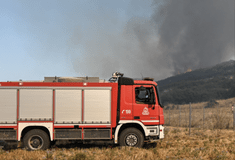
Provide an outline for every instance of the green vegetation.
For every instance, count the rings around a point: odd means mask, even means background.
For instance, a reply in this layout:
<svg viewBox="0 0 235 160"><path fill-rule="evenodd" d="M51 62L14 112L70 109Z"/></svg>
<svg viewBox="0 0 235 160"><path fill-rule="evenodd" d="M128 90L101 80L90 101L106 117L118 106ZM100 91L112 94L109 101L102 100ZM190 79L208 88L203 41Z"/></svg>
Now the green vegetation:
<svg viewBox="0 0 235 160"><path fill-rule="evenodd" d="M190 72L174 76L157 82L159 86L161 97L161 101L165 104L169 103L178 104L183 104L187 103L192 102L192 103L203 102L215 99L225 99L235 97L235 61L229 61L218 65L214 67L204 69L200 69Z"/></svg>

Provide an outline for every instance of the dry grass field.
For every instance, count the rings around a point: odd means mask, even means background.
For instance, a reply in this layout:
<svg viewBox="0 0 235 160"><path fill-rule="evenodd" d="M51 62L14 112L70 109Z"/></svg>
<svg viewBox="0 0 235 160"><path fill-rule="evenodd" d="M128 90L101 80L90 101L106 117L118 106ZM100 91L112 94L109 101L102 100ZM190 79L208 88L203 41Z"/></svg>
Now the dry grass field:
<svg viewBox="0 0 235 160"><path fill-rule="evenodd" d="M189 137L188 129L184 128L174 127L166 127L165 132L165 139L160 141L153 145L147 145L143 148L139 148L123 147L123 148L112 146L107 146L87 145L84 147L80 145L64 148L63 145L44 151L27 151L22 149L2 150L0 148L0 159L13 160L11 159L17 160L30 159L34 160L41 159L59 160L59 159L63 160L67 159L68 160L90 159L99 160L103 159L107 160L111 159L124 160L138 160L147 159L145 160L166 159L209 159L220 160L235 159L235 131L226 129L218 130L204 130L193 128Z"/></svg>
<svg viewBox="0 0 235 160"><path fill-rule="evenodd" d="M27 159L36 160L40 159L45 160L45 159L52 160L99 160L103 159L107 160L111 159L124 160L140 160L144 159L148 160L167 159L171 160L178 159L182 160L197 159L226 160L235 159L235 131L232 130L232 124L233 122L231 110L231 105L235 103L235 98L224 100L217 100L218 104L213 107L215 108L209 108L205 109L205 113L204 130L203 127L203 107L207 104L205 103L192 104L192 124L191 135L189 135L188 123L189 117L188 110L189 112L189 105L181 105L181 116L180 127L179 124L179 110L165 110L164 112L166 125L165 128L165 138L157 143L149 144L142 148L138 148L111 146L73 144L65 145L61 144L51 148L51 149L44 151L27 151L23 149L16 149L6 150L0 149L0 160L23 160Z"/></svg>
<svg viewBox="0 0 235 160"><path fill-rule="evenodd" d="M204 111L204 124L203 121L203 107L208 106L207 102L191 104L192 108L191 117L191 125L192 127L208 129L229 129L233 128L233 114L231 108L232 105L235 104L235 98L229 98L231 99L221 100L216 100L217 104L213 105L213 107L211 108L205 108ZM174 109L172 109L173 104L171 104L167 106L171 108L168 110L164 110L165 125L169 126L188 127L189 125L189 104L181 105L175 105Z"/></svg>

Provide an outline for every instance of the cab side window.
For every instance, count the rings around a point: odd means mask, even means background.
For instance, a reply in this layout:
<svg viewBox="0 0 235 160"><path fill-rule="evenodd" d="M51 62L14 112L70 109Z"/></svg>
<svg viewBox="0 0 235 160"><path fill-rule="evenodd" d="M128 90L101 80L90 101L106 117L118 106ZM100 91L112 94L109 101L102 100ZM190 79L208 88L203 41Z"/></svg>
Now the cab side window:
<svg viewBox="0 0 235 160"><path fill-rule="evenodd" d="M155 98L154 94L153 89L152 87L148 88L144 88L144 89L140 87L136 87L135 90L135 99L137 104L153 104L153 101L155 104ZM153 100L151 103L151 98L153 98Z"/></svg>

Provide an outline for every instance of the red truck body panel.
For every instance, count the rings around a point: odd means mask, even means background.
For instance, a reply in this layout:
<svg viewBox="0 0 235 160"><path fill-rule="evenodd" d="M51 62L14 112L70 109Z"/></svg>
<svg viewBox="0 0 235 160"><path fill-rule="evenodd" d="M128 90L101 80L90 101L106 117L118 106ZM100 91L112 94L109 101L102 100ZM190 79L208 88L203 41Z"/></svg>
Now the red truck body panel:
<svg viewBox="0 0 235 160"><path fill-rule="evenodd" d="M100 129L100 133L95 134L104 134L109 133L109 139L118 139L119 131L127 123L139 125L143 128L144 134L147 136L151 135L148 126L152 126L156 127L156 134L161 130L159 126L164 124L164 120L163 109L159 103L157 89L157 83L153 81L139 80L133 80L134 84L120 84L116 82L104 82L100 83L92 82L26 82L22 81L16 82L0 82L0 91L4 91L0 94L9 89L15 92L8 94L14 95L16 92L16 122L4 124L0 121L0 128L11 129L18 130L16 131L17 141L21 140L22 133L25 128L30 127L37 126L37 123L42 125L42 127L47 127L50 133L51 140L55 139L56 129L58 133L62 133L63 129L67 129L72 132L76 129L81 130L81 139L87 139L85 133L86 131L88 136L89 129ZM60 122L56 121L56 111L58 107L56 95L58 90L80 90L75 93L81 95L80 102L81 100L81 122L72 123ZM20 116L20 111L23 116L23 111L19 110L23 102L27 109L27 97L21 101L22 96L27 93L29 95L31 90L33 89L35 96L40 89L43 90L50 90L45 94L52 95L52 118L42 120L40 117L36 117L37 119L26 119L22 116ZM104 110L104 114L110 114L110 122L104 123L105 122L95 123L84 120L90 117L84 113L89 113L89 107L93 107L97 110L95 102L86 102L86 97L93 96L91 92L105 87L108 92L99 92L105 96L104 100L108 102L103 102L109 106L109 100L110 102L110 108L108 108L108 112ZM150 88L153 90L155 97L155 104L138 103L136 100L136 89L141 88L141 87ZM109 132L103 131L101 129L109 129ZM24 94L22 90L28 91ZM90 92L86 92L87 88ZM42 103L44 102L38 101L36 102ZM86 104L88 108L84 108ZM0 101L0 108L1 106L1 99ZM1 132L0 134L0 141L1 139ZM99 99L95 100L99 102Z"/></svg>

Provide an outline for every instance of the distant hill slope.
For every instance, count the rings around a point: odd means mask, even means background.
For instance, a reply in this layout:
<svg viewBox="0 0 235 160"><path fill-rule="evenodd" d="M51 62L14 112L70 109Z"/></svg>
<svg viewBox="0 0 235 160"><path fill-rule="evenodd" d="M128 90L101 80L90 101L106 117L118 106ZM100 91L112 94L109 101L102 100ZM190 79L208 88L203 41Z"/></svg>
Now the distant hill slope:
<svg viewBox="0 0 235 160"><path fill-rule="evenodd" d="M200 102L207 101L213 99L223 99L228 98L235 97L235 60L229 60L231 61L224 62L212 67L200 69L193 71L181 74L164 79L157 82L159 86L160 90L161 96L163 103L171 103L180 104L192 102Z"/></svg>

